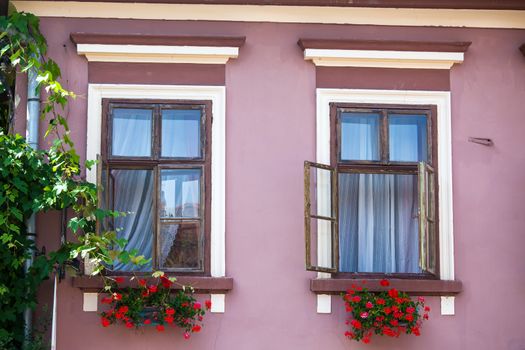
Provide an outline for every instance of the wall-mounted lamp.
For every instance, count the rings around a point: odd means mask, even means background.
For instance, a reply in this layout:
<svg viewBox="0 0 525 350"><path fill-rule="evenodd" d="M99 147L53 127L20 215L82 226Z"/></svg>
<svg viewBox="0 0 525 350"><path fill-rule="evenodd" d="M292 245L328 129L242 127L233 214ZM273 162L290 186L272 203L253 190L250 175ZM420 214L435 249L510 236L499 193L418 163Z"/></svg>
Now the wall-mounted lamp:
<svg viewBox="0 0 525 350"><path fill-rule="evenodd" d="M491 139L487 138L469 137L468 140L470 142L486 146L493 146L494 143L493 142Z"/></svg>

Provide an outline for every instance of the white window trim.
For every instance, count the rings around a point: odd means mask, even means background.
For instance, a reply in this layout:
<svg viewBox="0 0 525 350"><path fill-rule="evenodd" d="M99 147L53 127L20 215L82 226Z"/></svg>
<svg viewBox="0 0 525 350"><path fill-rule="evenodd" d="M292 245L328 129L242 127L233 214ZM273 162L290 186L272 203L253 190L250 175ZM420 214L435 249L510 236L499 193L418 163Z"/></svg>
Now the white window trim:
<svg viewBox="0 0 525 350"><path fill-rule="evenodd" d="M440 220L439 228L440 268L440 280L454 280L454 258L452 182L451 107L451 93L446 91L379 90L350 89L316 89L317 100L316 123L316 157L318 163L330 164L330 103L396 104L419 105L437 105L438 165L439 170L438 177L439 188L438 195L438 207ZM331 299L323 295L318 295L318 310L330 310ZM453 310L453 300L448 297L442 297L442 309ZM318 278L330 278L330 274L318 273ZM330 257L319 255L319 261L329 261ZM327 249L319 249L321 253Z"/></svg>
<svg viewBox="0 0 525 350"><path fill-rule="evenodd" d="M210 252L211 258L210 265L212 277L226 277L225 264L225 147L226 143L225 114L225 86L194 86L172 85L89 84L88 91L87 142L86 159L96 159L97 155L101 153L102 98L149 99L178 100L195 100L199 101L208 100L212 102L213 121L212 126L212 160L211 168L212 176L211 181L212 185L211 202L211 233ZM86 173L87 180L96 183L96 171L92 169Z"/></svg>

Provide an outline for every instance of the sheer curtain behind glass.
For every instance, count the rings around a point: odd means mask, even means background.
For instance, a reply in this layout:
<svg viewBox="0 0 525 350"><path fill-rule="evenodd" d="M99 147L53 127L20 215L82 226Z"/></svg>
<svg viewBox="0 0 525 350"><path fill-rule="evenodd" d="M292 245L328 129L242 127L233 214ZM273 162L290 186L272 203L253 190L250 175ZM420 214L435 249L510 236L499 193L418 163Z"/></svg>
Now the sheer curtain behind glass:
<svg viewBox="0 0 525 350"><path fill-rule="evenodd" d="M118 230L117 234L119 238L125 238L128 242L125 250L137 249L140 255L144 255L147 259L152 258L153 230L153 176L151 170L137 170L119 169L117 170L112 170L110 175L111 179L110 181L113 198L113 210L127 212L127 216L120 216L114 219L114 227ZM152 267L151 263L143 266L139 268L131 264L126 264L118 263L114 265L114 269L120 271L151 271Z"/></svg>
<svg viewBox="0 0 525 350"><path fill-rule="evenodd" d="M340 271L347 272L420 273L418 263L417 182L417 176L401 174L373 174L339 173L339 201L340 261ZM426 160L426 119L419 119L415 116L389 117L389 148L391 160L413 161ZM376 160L378 153L378 135L376 117L356 113L351 132L345 133L345 119L341 117L341 155L353 154L353 159L362 160ZM345 149L359 143L358 154L355 149ZM347 113L346 118L351 120L354 113ZM345 137L352 141L344 142Z"/></svg>

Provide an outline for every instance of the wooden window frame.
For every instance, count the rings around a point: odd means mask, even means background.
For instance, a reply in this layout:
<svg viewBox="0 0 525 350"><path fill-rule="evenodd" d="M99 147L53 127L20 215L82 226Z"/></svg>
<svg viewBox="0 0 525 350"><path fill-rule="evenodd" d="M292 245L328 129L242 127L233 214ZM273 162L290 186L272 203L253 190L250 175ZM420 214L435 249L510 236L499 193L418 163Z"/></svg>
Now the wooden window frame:
<svg viewBox="0 0 525 350"><path fill-rule="evenodd" d="M153 236L152 271L159 268L158 258L160 229L161 225L159 198L160 180L160 173L162 169L201 168L201 204L200 213L201 237L203 253L203 260L199 269L187 268L165 268L161 270L172 274L194 276L211 276L211 174L212 142L211 133L213 117L212 110L212 102L208 100L171 100L137 99L104 99L102 101L102 109L101 166L108 177L110 169L148 169L153 170L154 182L154 197L153 210L155 217L153 221ZM110 114L112 108L153 108L152 133L152 152L150 157L137 157L111 156L112 128ZM186 109L193 108L202 110L201 129L201 157L186 158L166 157L161 157L162 131L162 109ZM133 272L111 271L111 275L149 274L149 272ZM183 219L167 221L189 221ZM196 221L193 217L190 221Z"/></svg>
<svg viewBox="0 0 525 350"><path fill-rule="evenodd" d="M371 104L343 103L331 102L330 107L330 161L337 174L344 173L408 174L418 176L418 162L389 161L388 114L394 112L398 114L412 114L427 115L427 162L434 170L434 193L438 192L437 174L438 170L437 137L437 105L381 104ZM380 114L380 161L341 160L340 151L341 128L340 117L342 112L375 112ZM412 279L440 279L440 268L439 234L436 234L436 262L435 273L380 273L342 272L338 271L332 274L332 278L341 279L375 279L379 278ZM435 232L439 233L439 212L435 209ZM439 207L437 195L435 201L435 208Z"/></svg>

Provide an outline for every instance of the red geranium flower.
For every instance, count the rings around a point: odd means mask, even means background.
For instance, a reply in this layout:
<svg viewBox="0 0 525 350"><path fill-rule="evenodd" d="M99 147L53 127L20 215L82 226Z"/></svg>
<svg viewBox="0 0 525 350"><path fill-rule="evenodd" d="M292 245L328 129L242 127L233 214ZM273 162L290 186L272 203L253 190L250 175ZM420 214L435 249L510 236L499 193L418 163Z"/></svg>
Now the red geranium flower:
<svg viewBox="0 0 525 350"><path fill-rule="evenodd" d="M212 304L211 300L206 300L205 303L205 305L207 309L211 309L212 305Z"/></svg>
<svg viewBox="0 0 525 350"><path fill-rule="evenodd" d="M145 319L144 322L145 325L147 325L151 324L151 320L149 319Z"/></svg>
<svg viewBox="0 0 525 350"><path fill-rule="evenodd" d="M157 331L159 332L163 332L165 330L164 325L160 324L156 326Z"/></svg>
<svg viewBox="0 0 525 350"><path fill-rule="evenodd" d="M357 320L353 320L352 319L351 324L355 329L361 329L362 327L361 323L359 323L361 322Z"/></svg>
<svg viewBox="0 0 525 350"><path fill-rule="evenodd" d="M407 307L406 310L407 313L409 314L413 314L415 312L415 308L411 307Z"/></svg>
<svg viewBox="0 0 525 350"><path fill-rule="evenodd" d="M346 305L346 312L351 312L353 309L350 305Z"/></svg>
<svg viewBox="0 0 525 350"><path fill-rule="evenodd" d="M429 315L425 313L423 316L423 319L428 320L429 319Z"/></svg>
<svg viewBox="0 0 525 350"><path fill-rule="evenodd" d="M164 287L166 288L170 288L170 287L172 284L173 283L169 280L170 279L164 276L161 277L161 282Z"/></svg>
<svg viewBox="0 0 525 350"><path fill-rule="evenodd" d="M120 300L122 299L122 295L119 293L113 293L113 299L116 300Z"/></svg>
<svg viewBox="0 0 525 350"><path fill-rule="evenodd" d="M385 305L385 303L386 303L384 299L380 298L379 297L376 301L377 304L380 305Z"/></svg>
<svg viewBox="0 0 525 350"><path fill-rule="evenodd" d="M362 312L360 315L360 317L364 319L368 318L369 314L368 312Z"/></svg>
<svg viewBox="0 0 525 350"><path fill-rule="evenodd" d="M103 327L108 327L111 323L107 318L103 317L102 316L101 321Z"/></svg>
<svg viewBox="0 0 525 350"><path fill-rule="evenodd" d="M429 312L430 311L430 307L429 306L425 306L424 309L425 312Z"/></svg>
<svg viewBox="0 0 525 350"><path fill-rule="evenodd" d="M134 323L128 322L126 324L127 329L128 328L133 328L134 325L132 324Z"/></svg>
<svg viewBox="0 0 525 350"><path fill-rule="evenodd" d="M387 280L386 279L382 279L380 282L380 285L386 287L390 285L390 282Z"/></svg>
<svg viewBox="0 0 525 350"><path fill-rule="evenodd" d="M163 319L169 324L172 324L174 321L174 317L172 316L167 316Z"/></svg>
<svg viewBox="0 0 525 350"><path fill-rule="evenodd" d="M370 337L363 337L363 343L367 344L370 343Z"/></svg>
<svg viewBox="0 0 525 350"><path fill-rule="evenodd" d="M147 282L145 279L139 279L138 282L141 286L146 286Z"/></svg>
<svg viewBox="0 0 525 350"><path fill-rule="evenodd" d="M410 322L413 321L413 315L411 314L407 314L405 317L406 320Z"/></svg>
<svg viewBox="0 0 525 350"><path fill-rule="evenodd" d="M194 325L192 328L192 332L196 332L194 333L200 332L201 328L201 326L199 325Z"/></svg>
<svg viewBox="0 0 525 350"><path fill-rule="evenodd" d="M366 304L366 308L370 309L373 308L373 305L369 300Z"/></svg>
<svg viewBox="0 0 525 350"><path fill-rule="evenodd" d="M171 308L167 308L166 310L166 314L169 315L174 315L175 313L175 309Z"/></svg>
<svg viewBox="0 0 525 350"><path fill-rule="evenodd" d="M190 333L186 332L184 333L184 337L187 341L190 337Z"/></svg>
<svg viewBox="0 0 525 350"><path fill-rule="evenodd" d="M397 298L398 296L398 291L394 288L390 289L388 292L389 296L393 298Z"/></svg>
<svg viewBox="0 0 525 350"><path fill-rule="evenodd" d="M155 285L150 285L148 288L149 292L152 293L156 293L157 291L157 286Z"/></svg>
<svg viewBox="0 0 525 350"><path fill-rule="evenodd" d="M127 313L129 309L128 306L124 305L125 306L121 306L118 310L118 312L123 314Z"/></svg>
<svg viewBox="0 0 525 350"><path fill-rule="evenodd" d="M201 308L201 304L198 302L197 302L193 304L193 308L196 310L202 309Z"/></svg>
<svg viewBox="0 0 525 350"><path fill-rule="evenodd" d="M124 282L124 278L122 277L116 277L115 280L116 283L122 283Z"/></svg>
<svg viewBox="0 0 525 350"><path fill-rule="evenodd" d="M358 296L354 296L352 299L353 302L356 303L360 302L361 298Z"/></svg>

